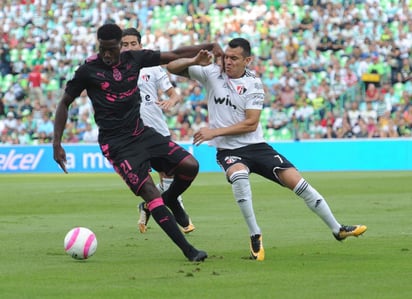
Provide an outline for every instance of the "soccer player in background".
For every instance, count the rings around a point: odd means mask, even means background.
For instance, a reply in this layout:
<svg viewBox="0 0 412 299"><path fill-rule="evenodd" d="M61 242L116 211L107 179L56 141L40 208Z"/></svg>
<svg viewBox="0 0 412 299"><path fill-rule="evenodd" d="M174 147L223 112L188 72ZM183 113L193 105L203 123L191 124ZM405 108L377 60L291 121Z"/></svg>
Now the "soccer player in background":
<svg viewBox="0 0 412 299"><path fill-rule="evenodd" d="M323 196L306 181L291 162L265 142L259 121L264 99L264 92L261 80L246 67L252 62L251 46L248 40L241 38L234 38L229 42L224 55L223 66L213 63L209 64L213 56L206 50L200 51L196 57L175 60L169 63L167 68L172 73L190 78L199 81L206 90L208 101L209 127L204 127L194 134L194 144L198 145L206 141L217 148L217 161L225 172L227 180L232 184L232 191L249 230L251 258L260 261L264 260L264 249L262 241L262 233L256 219L252 203L252 195L249 177L249 173L256 173L280 185L288 188L304 200L307 206L323 220L331 230L335 238L340 241L350 236L358 236L364 233L368 227L361 225L346 226L338 223Z"/></svg>
<svg viewBox="0 0 412 299"><path fill-rule="evenodd" d="M66 154L61 144L62 137L67 120L69 107L85 88L93 106L95 121L99 128L99 144L103 154L136 196L141 196L145 201L151 214L157 223L169 237L180 249L189 261L204 261L207 257L207 252L197 249L188 242L176 222L187 216L176 198L189 187L197 175L199 167L197 161L191 154L175 143L149 127L144 126L140 116L140 109L141 97L136 83L141 68L164 64L179 58L195 56L201 48L212 51L219 56L224 53L218 44L214 43L184 47L165 52L146 50L121 52L122 29L117 24L105 24L98 28L97 32L98 48L98 54L88 58L76 71L72 79L68 81L63 95L56 109L54 129L53 151L54 159L66 174ZM162 194L157 189L150 175L151 168L174 175L174 180L169 189ZM166 206L165 203L172 210L173 215Z"/></svg>
<svg viewBox="0 0 412 299"><path fill-rule="evenodd" d="M151 127L164 136L170 139L171 135L162 111L168 111L178 103L182 101L181 96L177 93L164 69L160 66L154 66L141 69L138 79L138 86L142 101L140 109L140 115L144 124ZM134 50L140 50L143 48L141 42L141 33L134 28L128 28L123 30L122 43L121 51ZM139 214L138 226L141 233L145 233L147 229L147 224L150 217L150 213L145 202L141 202L138 206ZM163 172L159 172L160 182L156 186L159 190L162 193L168 189L173 180L173 176L169 176ZM188 215L181 224L183 233L191 233L195 228ZM168 95L168 100L160 100L158 94L158 90ZM181 196L179 195L178 200L184 210Z"/></svg>

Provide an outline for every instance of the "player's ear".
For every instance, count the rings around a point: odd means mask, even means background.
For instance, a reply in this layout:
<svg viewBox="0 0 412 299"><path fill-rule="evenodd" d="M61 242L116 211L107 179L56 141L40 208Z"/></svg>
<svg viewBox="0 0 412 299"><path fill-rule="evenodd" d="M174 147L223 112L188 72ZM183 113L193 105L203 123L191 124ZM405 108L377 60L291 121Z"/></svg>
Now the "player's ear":
<svg viewBox="0 0 412 299"><path fill-rule="evenodd" d="M246 65L249 66L250 66L250 65L253 60L253 56L248 56L247 58L246 56L245 62L246 60Z"/></svg>

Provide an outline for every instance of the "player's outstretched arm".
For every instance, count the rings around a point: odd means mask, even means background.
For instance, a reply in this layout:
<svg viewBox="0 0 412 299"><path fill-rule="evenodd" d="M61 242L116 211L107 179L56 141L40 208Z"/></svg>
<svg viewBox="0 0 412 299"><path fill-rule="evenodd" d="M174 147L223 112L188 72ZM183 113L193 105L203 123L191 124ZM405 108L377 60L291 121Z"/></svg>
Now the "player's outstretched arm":
<svg viewBox="0 0 412 299"><path fill-rule="evenodd" d="M183 58L172 61L168 63L167 68L169 72L178 75L186 77L189 77L188 71L188 67L194 65L198 65L205 66L210 64L213 62L214 56L212 53L206 50L200 50L195 57L191 58Z"/></svg>
<svg viewBox="0 0 412 299"><path fill-rule="evenodd" d="M181 58L191 58L196 56L200 50L206 50L211 53L216 57L220 57L224 55L223 51L219 44L215 43L209 43L205 44L190 46L181 47L171 51L160 52L160 58L161 64L166 64L174 60Z"/></svg>
<svg viewBox="0 0 412 299"><path fill-rule="evenodd" d="M61 145L61 141L65 126L67 121L68 115L68 109L70 105L74 100L71 96L66 93L65 92L62 98L57 107L56 111L54 124L53 147L53 155L54 159L59 165L65 173L68 173L65 165L66 161L66 155L65 151Z"/></svg>

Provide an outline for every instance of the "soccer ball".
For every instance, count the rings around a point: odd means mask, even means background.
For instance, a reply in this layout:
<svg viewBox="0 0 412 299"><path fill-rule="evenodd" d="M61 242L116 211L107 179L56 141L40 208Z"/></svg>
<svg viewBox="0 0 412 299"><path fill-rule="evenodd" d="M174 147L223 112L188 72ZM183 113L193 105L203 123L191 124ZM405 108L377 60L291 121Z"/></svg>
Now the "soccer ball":
<svg viewBox="0 0 412 299"><path fill-rule="evenodd" d="M69 231L66 235L64 239L64 248L67 254L69 254L72 258L80 260L86 259L93 255L96 251L97 247L97 240L95 235L90 229L83 227L75 227Z"/></svg>

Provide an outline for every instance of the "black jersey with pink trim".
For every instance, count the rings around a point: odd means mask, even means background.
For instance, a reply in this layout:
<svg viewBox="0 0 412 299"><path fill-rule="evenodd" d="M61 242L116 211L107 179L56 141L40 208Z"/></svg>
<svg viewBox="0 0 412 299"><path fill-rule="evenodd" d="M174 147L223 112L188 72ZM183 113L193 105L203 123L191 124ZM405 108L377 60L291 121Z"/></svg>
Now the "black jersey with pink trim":
<svg viewBox="0 0 412 299"><path fill-rule="evenodd" d="M91 56L77 69L72 79L67 82L65 92L74 98L78 97L84 89L86 90L94 108L94 117L101 133L106 135L118 132L120 130L125 131L139 129L143 125L140 119L140 104L141 100L140 93L136 83L141 68L154 66L160 64L160 51L141 50L139 51L125 51L120 54L120 62L113 66L106 66L98 55Z"/></svg>

